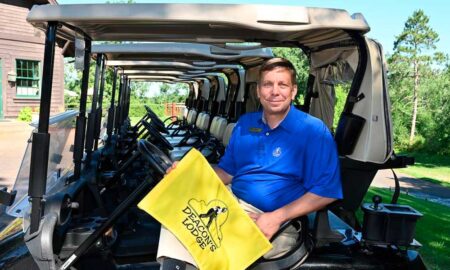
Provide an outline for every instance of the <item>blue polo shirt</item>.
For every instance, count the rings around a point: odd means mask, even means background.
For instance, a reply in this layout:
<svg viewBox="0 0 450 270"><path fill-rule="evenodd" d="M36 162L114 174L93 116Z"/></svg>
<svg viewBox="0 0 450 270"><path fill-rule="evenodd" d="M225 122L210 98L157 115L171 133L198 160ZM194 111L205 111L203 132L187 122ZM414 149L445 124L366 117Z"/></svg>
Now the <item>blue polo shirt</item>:
<svg viewBox="0 0 450 270"><path fill-rule="evenodd" d="M232 191L239 198L266 212L273 211L297 199L307 192L313 193L323 197L336 198L342 198L342 190L340 178L339 163L336 147L332 136L328 129L322 121L291 106L287 116L275 129L271 129L262 119L262 112L249 113L241 116L234 129L224 155L219 162L218 166L232 176Z"/></svg>

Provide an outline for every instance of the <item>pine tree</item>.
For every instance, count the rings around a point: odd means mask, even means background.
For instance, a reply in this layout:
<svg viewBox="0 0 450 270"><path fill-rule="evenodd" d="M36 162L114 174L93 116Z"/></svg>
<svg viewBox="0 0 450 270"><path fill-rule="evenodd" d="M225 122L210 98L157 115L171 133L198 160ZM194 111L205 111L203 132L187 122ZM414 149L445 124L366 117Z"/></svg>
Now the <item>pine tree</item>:
<svg viewBox="0 0 450 270"><path fill-rule="evenodd" d="M438 34L429 26L429 19L422 10L417 10L407 19L402 33L396 37L396 41L394 43L394 53L393 57L394 61L403 62L407 62L410 69L409 73L411 78L413 78L413 105L409 143L410 147L413 143L416 130L416 121L418 112L420 80L422 75L420 72L422 66L429 66L433 60L433 58L430 54L430 52L436 49L436 44L439 40Z"/></svg>

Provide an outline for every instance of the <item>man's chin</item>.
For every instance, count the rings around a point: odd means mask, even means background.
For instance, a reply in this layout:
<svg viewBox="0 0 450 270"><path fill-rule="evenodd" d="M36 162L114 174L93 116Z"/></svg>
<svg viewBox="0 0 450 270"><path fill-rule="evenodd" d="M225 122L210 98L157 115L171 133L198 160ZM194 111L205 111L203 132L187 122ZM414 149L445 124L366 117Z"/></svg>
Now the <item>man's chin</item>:
<svg viewBox="0 0 450 270"><path fill-rule="evenodd" d="M278 115L281 114L279 115L285 114L288 109L289 108L285 108L280 106L275 106L277 107L270 107L266 109L264 109L266 113L277 115Z"/></svg>

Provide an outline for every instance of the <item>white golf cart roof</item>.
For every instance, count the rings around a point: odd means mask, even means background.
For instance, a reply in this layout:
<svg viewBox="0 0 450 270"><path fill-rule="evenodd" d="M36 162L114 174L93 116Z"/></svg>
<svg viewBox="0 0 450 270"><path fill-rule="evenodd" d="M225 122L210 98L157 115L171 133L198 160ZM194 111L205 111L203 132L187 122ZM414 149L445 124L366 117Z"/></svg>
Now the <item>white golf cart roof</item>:
<svg viewBox="0 0 450 270"><path fill-rule="evenodd" d="M312 48L320 45L344 41L350 39L349 32L355 31L361 34L368 32L370 28L361 14L350 15L346 10L319 8L309 8L296 6L259 5L235 4L87 4L79 5L49 5L33 6L27 18L28 22L41 29L46 29L48 22L53 21L61 23L61 27L58 31L58 38L71 42L75 36L81 37L86 36L97 41L169 41L220 44L243 42L258 42L268 46L285 45L290 42L294 42L306 48ZM240 45L228 45L228 49Z"/></svg>
<svg viewBox="0 0 450 270"><path fill-rule="evenodd" d="M190 43L156 42L150 43L105 44L99 45L93 45L91 50L92 54L102 54L106 55L107 65L120 67L121 74L127 74L129 78L137 79L137 75L161 75L178 76L183 74L190 75L203 73L207 71L220 71L227 72L226 70L243 68L240 65L250 67L260 65L267 59L274 57L271 48L245 49L228 49L206 44Z"/></svg>
<svg viewBox="0 0 450 270"><path fill-rule="evenodd" d="M191 43L155 42L149 43L102 44L100 45L92 45L91 54L104 54L107 60L106 65L120 67L119 73L127 76L127 78L133 81L139 81L182 82L191 83L194 77L198 78L208 75L215 76L219 76L217 72L231 73L233 68L240 78L241 82L245 81L245 72L242 66L248 66L250 67L262 64L266 59L274 57L271 48L245 49L246 48L236 49L229 49L207 44ZM245 90L244 83L240 83L243 92Z"/></svg>
<svg viewBox="0 0 450 270"><path fill-rule="evenodd" d="M268 48L248 49L229 49L207 44L191 43L157 42L149 43L137 43L115 44L109 44L93 45L91 50L92 54L99 53L105 54L108 60L122 61L139 60L143 61L148 60L153 60L185 62L192 63L196 62L213 61L223 63L237 63L245 65L257 65L262 63L265 59L273 57L272 51Z"/></svg>

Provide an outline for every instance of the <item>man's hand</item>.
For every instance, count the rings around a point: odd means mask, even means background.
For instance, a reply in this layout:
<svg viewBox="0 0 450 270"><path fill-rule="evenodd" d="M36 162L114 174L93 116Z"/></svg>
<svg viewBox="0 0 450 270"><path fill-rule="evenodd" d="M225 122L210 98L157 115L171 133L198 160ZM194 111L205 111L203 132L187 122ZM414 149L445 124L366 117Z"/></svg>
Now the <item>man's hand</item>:
<svg viewBox="0 0 450 270"><path fill-rule="evenodd" d="M287 221L293 219L297 217L306 215L314 211L321 209L337 199L332 198L322 197L310 192L308 192L298 199L274 211L260 214L254 213L249 213L249 216L254 220L256 224L269 240L279 229L282 224Z"/></svg>
<svg viewBox="0 0 450 270"><path fill-rule="evenodd" d="M283 221L279 215L274 212L260 213L256 213L248 212L249 215L259 228L266 237L266 238L270 240L274 234L278 231Z"/></svg>
<svg viewBox="0 0 450 270"><path fill-rule="evenodd" d="M172 167L167 168L166 172L166 176L168 174L173 170L174 170L179 162L180 161L174 161L171 166Z"/></svg>

